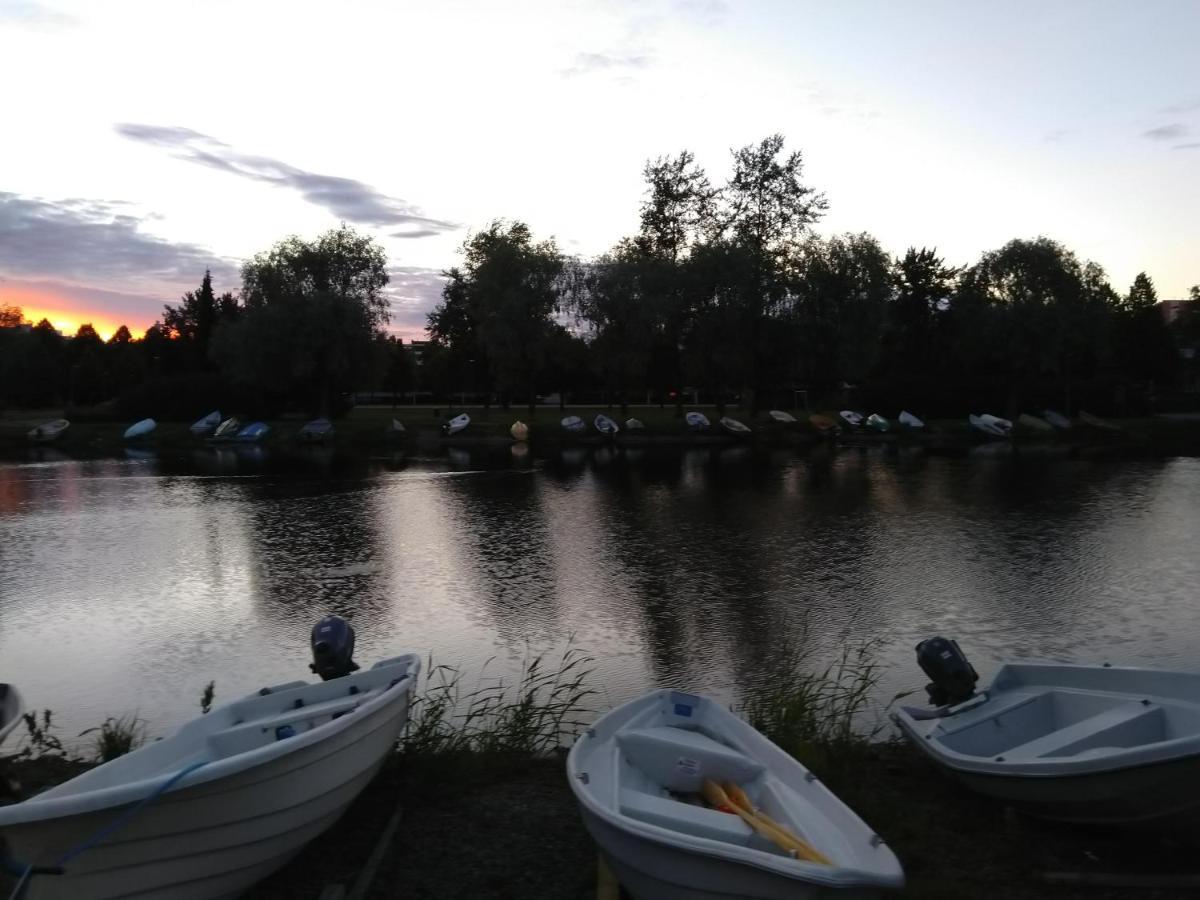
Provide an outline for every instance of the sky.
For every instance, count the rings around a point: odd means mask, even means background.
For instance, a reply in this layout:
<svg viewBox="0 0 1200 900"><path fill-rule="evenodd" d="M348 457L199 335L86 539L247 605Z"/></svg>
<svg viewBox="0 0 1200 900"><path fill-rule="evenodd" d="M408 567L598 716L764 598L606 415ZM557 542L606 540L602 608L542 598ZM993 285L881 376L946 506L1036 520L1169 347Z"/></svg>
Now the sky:
<svg viewBox="0 0 1200 900"><path fill-rule="evenodd" d="M311 238L343 221L377 238L389 253L394 332L417 339L465 236L496 218L520 219L571 254L597 255L636 229L645 161L689 148L718 184L730 173L730 151L778 132L805 155L805 180L830 200L819 234L869 231L894 255L911 246L936 247L951 265L964 265L1013 238L1046 235L1105 267L1120 292L1144 269L1164 299L1183 298L1200 272L1200 0L1011 0L999 4L953 0L601 0L384 2L280 0L0 0L0 59L5 81L0 116L0 300L70 332L88 320L104 335L123 323L139 334L211 268L217 291L238 290L240 262L292 233Z"/></svg>

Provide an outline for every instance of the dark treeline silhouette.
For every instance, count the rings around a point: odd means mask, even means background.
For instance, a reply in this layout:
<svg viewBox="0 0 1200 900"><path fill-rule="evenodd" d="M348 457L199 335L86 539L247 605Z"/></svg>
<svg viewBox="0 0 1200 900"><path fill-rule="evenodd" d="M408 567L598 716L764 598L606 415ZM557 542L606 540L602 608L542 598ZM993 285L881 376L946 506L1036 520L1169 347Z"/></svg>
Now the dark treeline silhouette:
<svg viewBox="0 0 1200 900"><path fill-rule="evenodd" d="M801 390L812 408L850 403L893 414L903 407L931 416L1055 407L1124 414L1145 413L1164 390L1198 387L1195 355L1200 344L1200 285L1168 318L1144 272L1123 295L1112 287L1102 269L1049 238L1015 239L964 267L951 266L934 249L914 247L893 259L869 233L820 236L812 231L828 207L825 196L803 181L803 158L776 135L733 152L729 179L717 186L687 151L648 162L637 230L594 259L564 255L553 239L538 240L525 223L499 219L465 239L460 264L448 270L441 301L428 316L429 344L415 347L387 334L386 257L380 245L344 225L308 242L292 236L244 263L240 291L217 294L209 273L137 341L124 326L105 343L89 324L65 338L48 322L25 323L19 309L0 305L0 407L89 406L116 398L115 411L126 417L187 418L218 408L266 416L287 408L337 415L357 390L438 402L529 403L556 393L561 402L683 402L689 390L722 406L734 400L749 410L794 404Z"/></svg>
<svg viewBox="0 0 1200 900"><path fill-rule="evenodd" d="M26 323L20 309L0 305L0 407L88 406L115 399L115 408L98 410L98 416L113 412L129 417L189 418L216 408L268 415L287 408L334 414L347 406L355 388L376 386L386 373L395 374L399 342L384 333L389 311L382 291L388 280L384 250L374 241L343 225L309 242L292 236L243 264L241 292L217 294L207 271L198 289L184 295L178 304L165 306L161 319L136 341L124 325L105 343L88 323L72 337L64 337L47 321Z"/></svg>
<svg viewBox="0 0 1200 900"><path fill-rule="evenodd" d="M931 248L912 248L895 260L867 233L820 237L811 230L828 206L824 196L803 182L801 153L786 153L781 135L734 151L732 174L717 188L689 152L647 163L639 229L594 260L567 259L552 240L537 242L523 222L498 221L466 239L461 266L450 269L442 301L428 318L434 348L425 359L431 383L447 395L456 391L503 402L553 390L601 396L614 403L683 397L685 385L721 405L734 398L752 411L767 405L791 405L795 391L805 391L813 404L841 402L852 385L863 404L893 412L905 406L928 414L960 415L969 409L1091 405L1104 411L1144 411L1156 389L1176 387L1186 375L1179 351L1200 341L1196 303L1168 325L1149 277L1140 273L1127 293L1117 293L1101 268L1046 237L1013 240L964 269L949 265Z"/></svg>

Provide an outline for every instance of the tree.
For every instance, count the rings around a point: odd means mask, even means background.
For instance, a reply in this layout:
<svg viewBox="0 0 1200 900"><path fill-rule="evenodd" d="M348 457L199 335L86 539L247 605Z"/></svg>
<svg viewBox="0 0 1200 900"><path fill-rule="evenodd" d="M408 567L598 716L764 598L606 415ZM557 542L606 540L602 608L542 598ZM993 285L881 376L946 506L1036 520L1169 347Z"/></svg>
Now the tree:
<svg viewBox="0 0 1200 900"><path fill-rule="evenodd" d="M213 337L213 355L232 381L307 405L312 411L329 415L337 398L370 378L376 357L371 350L383 325L389 321L389 305L383 290L388 282L385 252L373 239L343 225L309 241L293 236L245 262L242 272L242 312L236 319L220 322Z"/></svg>
<svg viewBox="0 0 1200 900"><path fill-rule="evenodd" d="M704 170L696 164L692 152L684 150L676 157L661 157L644 165L643 176L648 188L640 209L640 229L637 242L647 254L664 258L676 262L698 238L712 229L714 222L715 202L719 192L712 187Z"/></svg>
<svg viewBox="0 0 1200 900"><path fill-rule="evenodd" d="M884 351L888 370L894 373L922 374L930 372L939 357L936 351L940 315L948 308L960 270L946 265L934 249L909 247L903 258L896 261L893 267L894 298L888 308L888 324L884 339Z"/></svg>
<svg viewBox="0 0 1200 900"><path fill-rule="evenodd" d="M1144 271L1136 276L1124 301L1124 309L1129 312L1136 312L1154 307L1158 301L1157 295L1152 281Z"/></svg>
<svg viewBox="0 0 1200 900"><path fill-rule="evenodd" d="M555 325L551 316L559 310L564 260L553 239L536 242L525 223L497 221L471 236L462 245L463 265L447 271L442 301L428 317L432 338L458 350L468 346L480 352L497 387L508 399L514 391L525 391L531 408L536 402L538 376L546 364L546 350Z"/></svg>
<svg viewBox="0 0 1200 900"><path fill-rule="evenodd" d="M23 311L21 307L4 304L0 304L0 327L16 327L21 325L24 321Z"/></svg>
<svg viewBox="0 0 1200 900"><path fill-rule="evenodd" d="M133 340L130 331L126 325L122 324L119 327L110 338L108 342L109 345L129 345Z"/></svg>
<svg viewBox="0 0 1200 900"><path fill-rule="evenodd" d="M1200 285L1194 285L1190 288L1189 295L1191 302L1200 302Z"/></svg>

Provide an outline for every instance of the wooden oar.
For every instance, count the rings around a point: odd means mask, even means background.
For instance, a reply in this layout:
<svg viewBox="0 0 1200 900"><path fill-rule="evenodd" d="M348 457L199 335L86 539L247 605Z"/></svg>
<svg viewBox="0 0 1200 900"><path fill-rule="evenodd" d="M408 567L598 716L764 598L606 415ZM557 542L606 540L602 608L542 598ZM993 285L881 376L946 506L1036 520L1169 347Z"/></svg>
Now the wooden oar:
<svg viewBox="0 0 1200 900"><path fill-rule="evenodd" d="M755 808L748 795L737 785L731 782L725 782L724 789L734 806L753 816L769 828L774 829L794 845L797 855L801 858L827 865L832 865L831 861L808 843L781 824L776 822L760 810Z"/></svg>
<svg viewBox="0 0 1200 900"><path fill-rule="evenodd" d="M810 861L829 864L828 860L803 841L780 830L778 826L764 821L752 812L742 808L733 801L719 785L706 778L701 789L704 798L716 809L738 815L757 833L794 856Z"/></svg>

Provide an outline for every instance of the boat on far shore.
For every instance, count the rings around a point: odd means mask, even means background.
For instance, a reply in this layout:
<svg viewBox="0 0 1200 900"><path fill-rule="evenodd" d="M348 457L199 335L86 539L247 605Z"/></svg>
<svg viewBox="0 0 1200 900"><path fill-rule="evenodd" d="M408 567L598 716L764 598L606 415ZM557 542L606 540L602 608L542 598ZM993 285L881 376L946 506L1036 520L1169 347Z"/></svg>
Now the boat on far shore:
<svg viewBox="0 0 1200 900"><path fill-rule="evenodd" d="M242 423L240 419L235 416L222 421L213 432L210 440L216 442L233 441L242 427Z"/></svg>
<svg viewBox="0 0 1200 900"><path fill-rule="evenodd" d="M869 429L881 433L885 433L890 430L891 424L887 418L877 413L871 413L866 420L866 424Z"/></svg>
<svg viewBox="0 0 1200 900"><path fill-rule="evenodd" d="M322 443L334 437L334 424L327 418L321 417L305 423L297 434L297 439L303 443Z"/></svg>
<svg viewBox="0 0 1200 900"><path fill-rule="evenodd" d="M688 428L694 431L700 431L707 430L710 426L709 420L704 414L697 411L688 411L685 416L685 422Z"/></svg>
<svg viewBox="0 0 1200 900"><path fill-rule="evenodd" d="M1012 425L1011 421L989 414L976 415L971 413L968 417L968 421L972 428L990 437L1001 438L1011 438Z"/></svg>
<svg viewBox="0 0 1200 900"><path fill-rule="evenodd" d="M1065 430L1072 428L1072 423L1070 419L1053 410L1044 409L1042 416L1050 425L1057 429Z"/></svg>
<svg viewBox="0 0 1200 900"><path fill-rule="evenodd" d="M865 418L862 413L852 410L840 410L839 415L846 425L852 428L859 428L863 423Z"/></svg>
<svg viewBox="0 0 1200 900"><path fill-rule="evenodd" d="M30 430L27 435L29 440L36 443L48 443L56 440L69 428L70 422L65 419L58 419L41 424Z"/></svg>
<svg viewBox="0 0 1200 900"><path fill-rule="evenodd" d="M902 427L910 429L925 429L925 422L915 415L907 411L902 411L898 417L898 422Z"/></svg>
<svg viewBox="0 0 1200 900"><path fill-rule="evenodd" d="M729 417L721 417L718 423L723 429L734 436L743 437L750 435L752 433L752 429L740 421Z"/></svg>
<svg viewBox="0 0 1200 900"><path fill-rule="evenodd" d="M631 417L626 420L625 427L627 431L645 431L647 426L638 418Z"/></svg>
<svg viewBox="0 0 1200 900"><path fill-rule="evenodd" d="M221 424L221 413L217 410L214 411L194 422L189 428L190 433L197 437L203 437L212 434L217 427Z"/></svg>
<svg viewBox="0 0 1200 900"><path fill-rule="evenodd" d="M157 424L153 418L146 418L131 425L124 431L123 438L126 440L132 440L147 436L156 430Z"/></svg>
<svg viewBox="0 0 1200 900"><path fill-rule="evenodd" d="M593 424L594 428L601 434L612 437L618 434L621 429L617 422L605 414L597 414L594 419Z"/></svg>
<svg viewBox="0 0 1200 900"><path fill-rule="evenodd" d="M463 431L472 423L469 415L464 412L447 420L442 426L442 431L445 436L453 436Z"/></svg>
<svg viewBox="0 0 1200 900"><path fill-rule="evenodd" d="M587 432L587 426L584 420L579 416L575 415L571 415L562 418L560 422L561 427L570 434L581 434Z"/></svg>
<svg viewBox="0 0 1200 900"><path fill-rule="evenodd" d="M768 411L768 416L774 423L782 425L791 425L797 423L797 419L791 414L785 411L776 409Z"/></svg>
<svg viewBox="0 0 1200 900"><path fill-rule="evenodd" d="M510 427L510 435L514 441L522 442L527 440L529 435L529 427L523 422L517 419Z"/></svg>
<svg viewBox="0 0 1200 900"><path fill-rule="evenodd" d="M1032 431L1044 432L1053 432L1054 428L1051 424L1044 419L1034 415L1026 413L1022 413L1018 418L1017 425Z"/></svg>
<svg viewBox="0 0 1200 900"><path fill-rule="evenodd" d="M809 416L809 422L817 432L823 436L831 436L835 435L840 431L840 427L835 420L827 416L819 414L814 414Z"/></svg>
<svg viewBox="0 0 1200 900"><path fill-rule="evenodd" d="M1080 422L1090 427L1110 431L1120 431L1124 430L1122 426L1080 409L1079 414Z"/></svg>
<svg viewBox="0 0 1200 900"><path fill-rule="evenodd" d="M236 437L237 441L243 443L257 443L264 439L271 429L265 422L257 421L249 424L238 431Z"/></svg>

